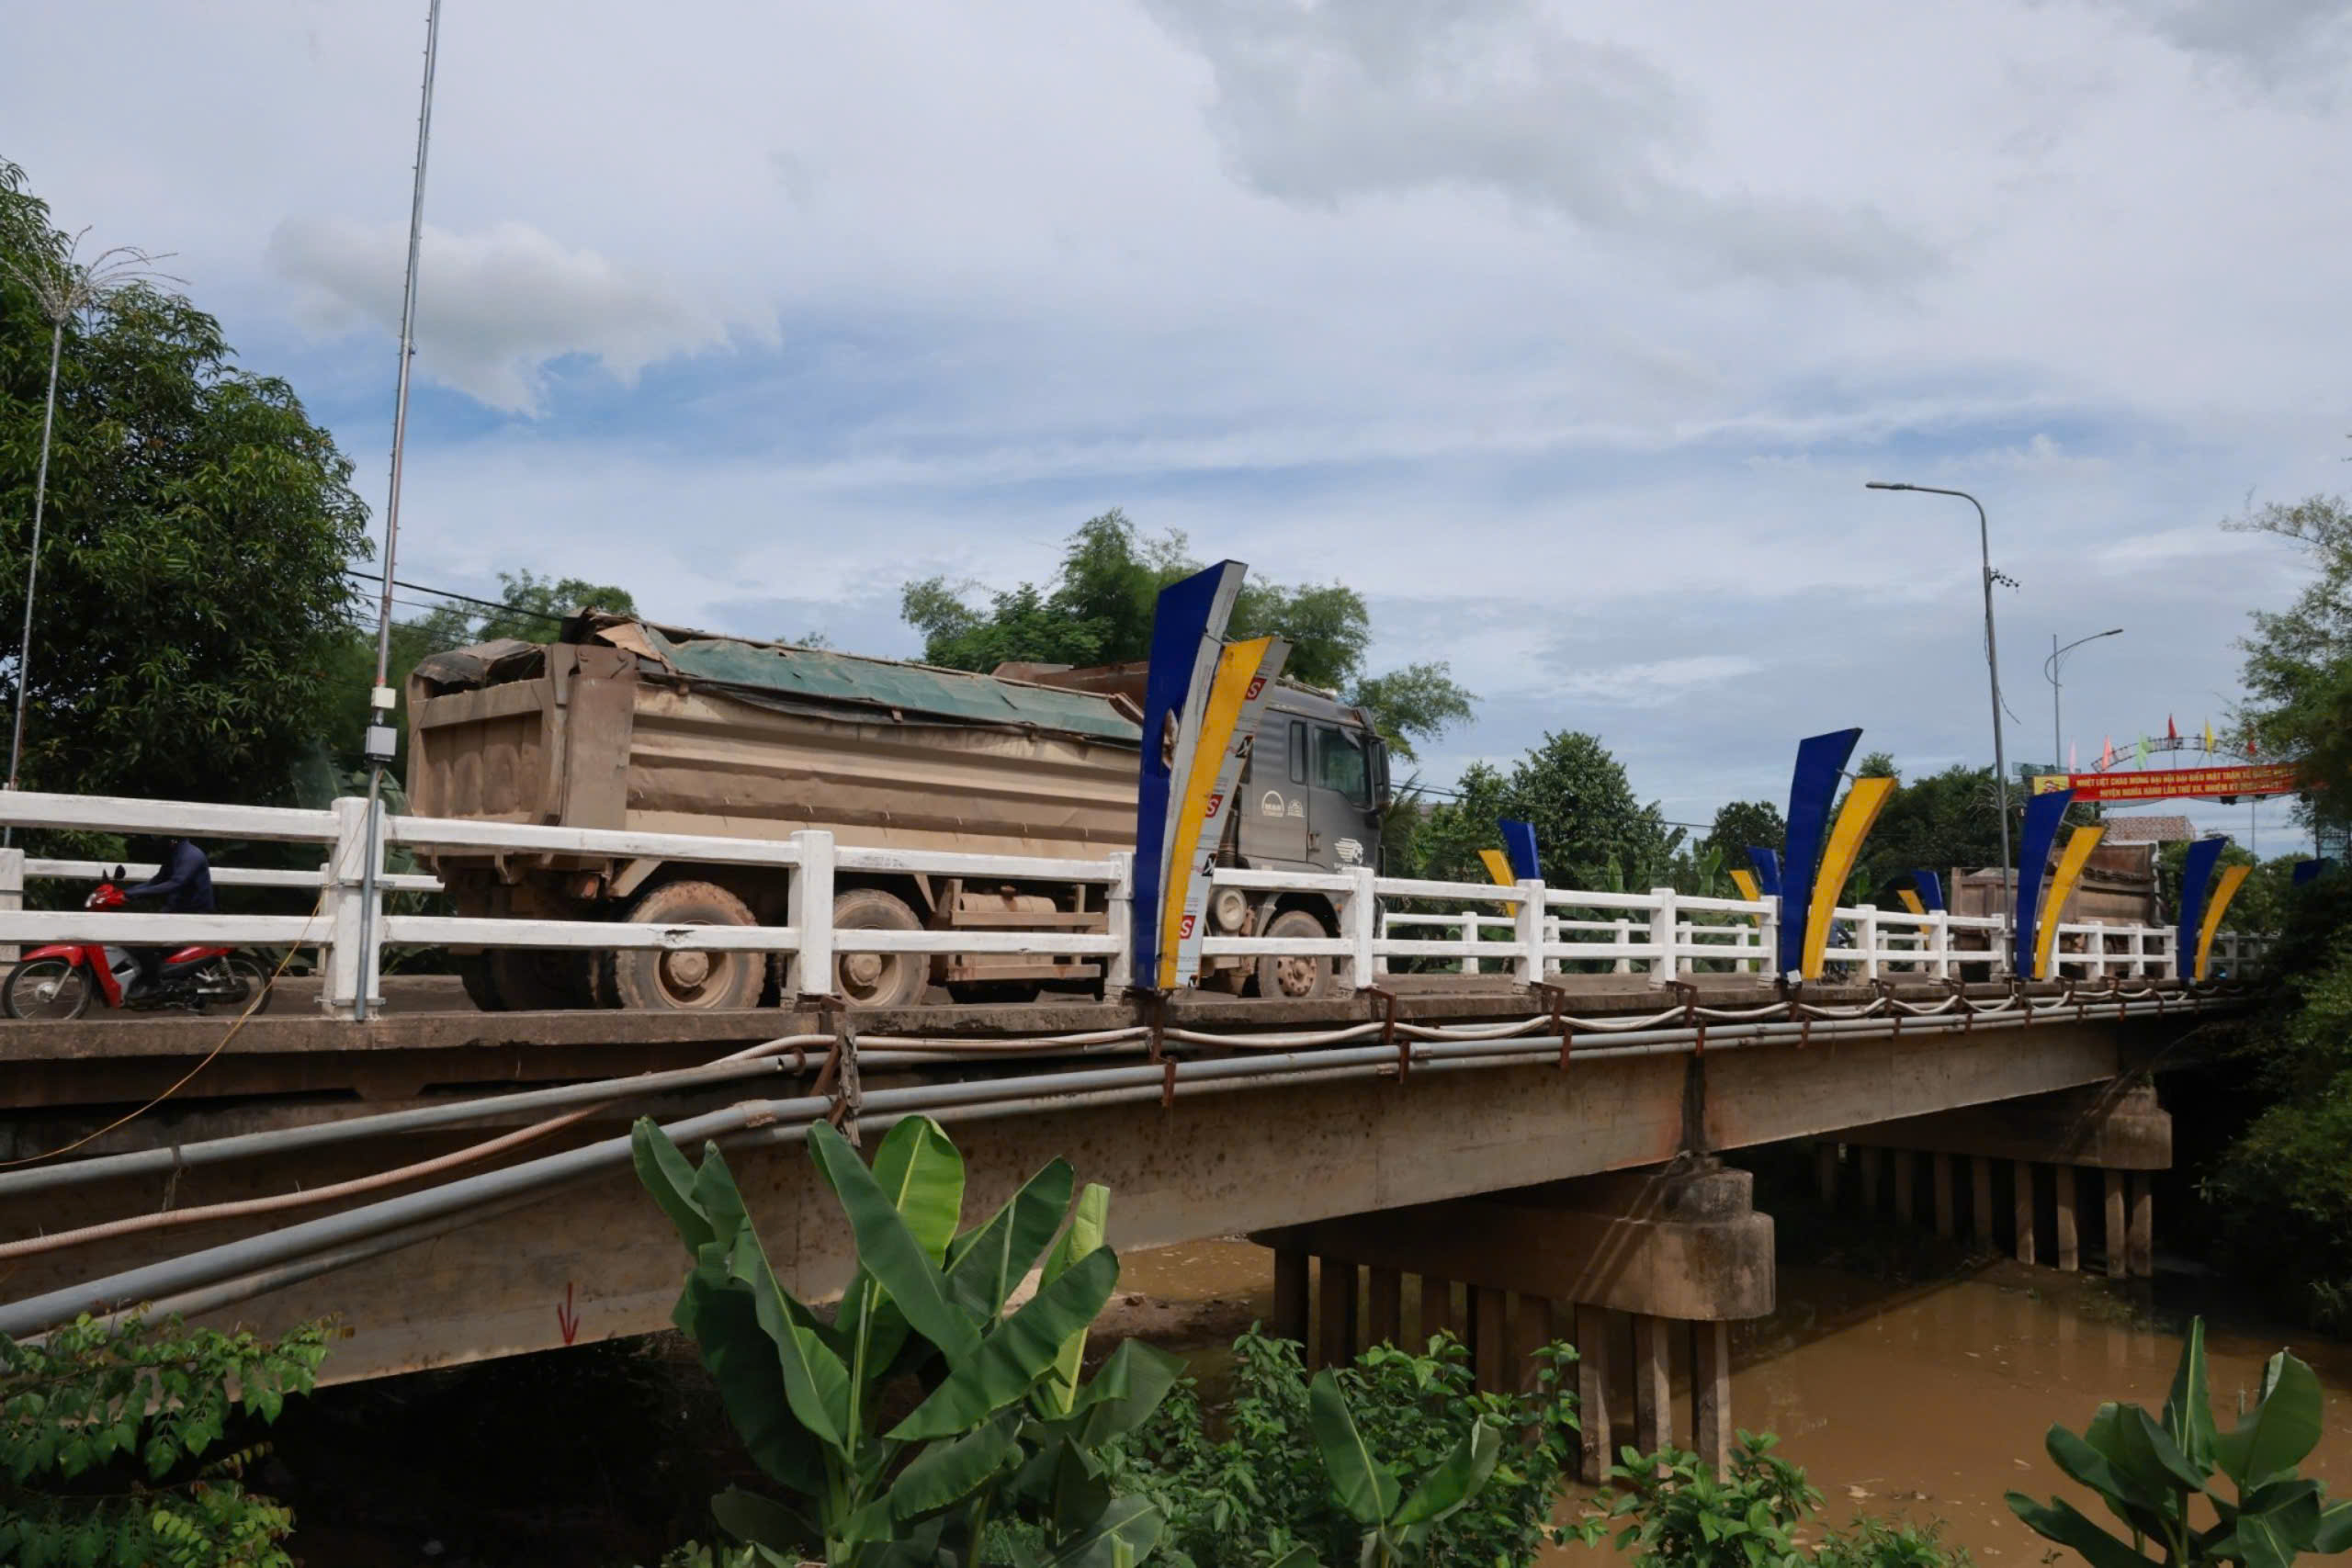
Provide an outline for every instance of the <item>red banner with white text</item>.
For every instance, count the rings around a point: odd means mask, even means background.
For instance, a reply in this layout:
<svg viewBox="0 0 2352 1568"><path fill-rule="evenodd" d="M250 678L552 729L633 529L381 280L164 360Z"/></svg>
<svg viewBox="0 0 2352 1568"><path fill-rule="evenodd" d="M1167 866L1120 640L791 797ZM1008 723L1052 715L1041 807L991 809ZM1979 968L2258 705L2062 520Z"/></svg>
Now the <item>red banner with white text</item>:
<svg viewBox="0 0 2352 1568"><path fill-rule="evenodd" d="M2037 795L2072 787L2078 801L2120 802L2172 799L2262 796L2295 793L2301 788L2293 763L2268 763L2240 766L2039 775L2033 781Z"/></svg>

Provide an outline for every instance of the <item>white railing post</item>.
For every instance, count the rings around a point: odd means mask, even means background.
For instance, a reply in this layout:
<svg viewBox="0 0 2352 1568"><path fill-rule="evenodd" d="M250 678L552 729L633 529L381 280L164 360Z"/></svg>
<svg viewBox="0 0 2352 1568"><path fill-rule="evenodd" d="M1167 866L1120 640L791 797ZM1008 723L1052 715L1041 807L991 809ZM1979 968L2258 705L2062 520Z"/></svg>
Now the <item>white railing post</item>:
<svg viewBox="0 0 2352 1568"><path fill-rule="evenodd" d="M1459 942L1463 951L1461 972L1465 975L1476 975L1483 972L1481 961L1478 955L1479 925L1477 909L1471 908L1461 912L1459 923Z"/></svg>
<svg viewBox="0 0 2352 1568"><path fill-rule="evenodd" d="M1763 897L1764 911L1758 920L1758 944L1762 951L1755 972L1763 975L1775 975L1778 970L1779 934L1781 901L1778 895L1768 895Z"/></svg>
<svg viewBox="0 0 2352 1568"><path fill-rule="evenodd" d="M1559 918L1547 914L1544 921L1544 940L1547 948L1557 945L1561 939L1561 923ZM1544 965L1544 974L1548 976L1559 974L1562 968L1562 960L1547 952Z"/></svg>
<svg viewBox="0 0 2352 1568"><path fill-rule="evenodd" d="M1620 950L1628 949L1631 944L1629 918L1620 917L1613 921L1615 931L1613 945ZM1612 965L1612 972L1621 974L1631 973L1631 959L1621 953Z"/></svg>
<svg viewBox="0 0 2352 1568"><path fill-rule="evenodd" d="M366 919L364 887L369 844L376 841L368 831L368 803L365 798L343 797L332 802L335 836L322 893L324 923L329 945L320 1007L333 1017L348 1020L356 1017L363 996L372 1014L380 1009L378 955L363 942L363 929L370 926L380 934L382 920Z"/></svg>
<svg viewBox="0 0 2352 1568"><path fill-rule="evenodd" d="M1660 956L1653 959L1650 973L1651 985L1662 986L1673 980L1679 971L1679 955L1677 952L1678 917L1676 892L1672 887L1652 887L1650 895L1657 902L1650 924L1651 942L1657 946Z"/></svg>
<svg viewBox="0 0 2352 1568"><path fill-rule="evenodd" d="M1540 880L1521 879L1517 885L1521 896L1514 909L1515 940L1518 951L1514 966L1518 982L1524 987L1540 984L1544 973L1544 950L1545 885Z"/></svg>
<svg viewBox="0 0 2352 1568"><path fill-rule="evenodd" d="M1106 888L1105 906L1109 934L1116 940L1117 949L1106 961L1104 978L1104 998L1116 999L1133 985L1133 852L1118 851L1109 856L1115 874Z"/></svg>
<svg viewBox="0 0 2352 1568"><path fill-rule="evenodd" d="M21 848L0 848L0 910L20 911L23 908L26 853ZM0 944L0 961L14 963L21 956L18 944Z"/></svg>
<svg viewBox="0 0 2352 1568"><path fill-rule="evenodd" d="M1348 973L1340 981L1342 990L1351 990L1374 984L1380 911L1376 891L1376 872L1371 865L1357 865L1346 872L1351 884L1342 916L1343 928L1352 946Z"/></svg>
<svg viewBox="0 0 2352 1568"><path fill-rule="evenodd" d="M2145 977L2145 944L2146 928L2135 924L2130 930L2128 941L2128 976L2134 979Z"/></svg>
<svg viewBox="0 0 2352 1568"><path fill-rule="evenodd" d="M1930 958L1928 971L1939 977L1948 978L1951 972L1950 919L1948 911L1939 910L1929 912L1925 943Z"/></svg>
<svg viewBox="0 0 2352 1568"><path fill-rule="evenodd" d="M2160 932L2159 946L2162 953L2163 976L2177 980L2188 977L2189 956L2180 950L2180 945L2171 932Z"/></svg>
<svg viewBox="0 0 2352 1568"><path fill-rule="evenodd" d="M798 945L789 966L785 991L800 998L831 995L835 988L832 910L834 904L835 842L829 829L805 829L791 835L798 852L798 863L790 876L787 894L787 923L797 930Z"/></svg>
<svg viewBox="0 0 2352 1568"><path fill-rule="evenodd" d="M1881 970L1879 948L1880 933L1877 907L1871 903L1856 906L1856 926L1858 943L1861 953L1860 962L1863 977L1874 981L1879 977Z"/></svg>

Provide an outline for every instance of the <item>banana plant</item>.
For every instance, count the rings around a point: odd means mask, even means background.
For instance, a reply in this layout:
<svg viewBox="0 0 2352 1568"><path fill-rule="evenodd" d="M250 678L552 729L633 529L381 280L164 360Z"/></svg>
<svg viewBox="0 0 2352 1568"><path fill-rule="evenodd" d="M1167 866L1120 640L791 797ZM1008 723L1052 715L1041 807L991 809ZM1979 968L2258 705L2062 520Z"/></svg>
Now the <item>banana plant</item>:
<svg viewBox="0 0 2352 1568"><path fill-rule="evenodd" d="M1309 1425L1332 1492L1347 1514L1365 1529L1359 1554L1359 1568L1388 1568L1419 1555L1433 1528L1476 1498L1495 1476L1500 1451L1500 1432L1485 1419L1477 1420L1453 1450L1430 1470L1408 1495L1395 1469L1376 1457L1358 1428L1335 1373L1329 1369L1316 1375L1308 1389ZM1311 1548L1300 1545L1281 1557L1272 1568L1316 1568L1319 1561Z"/></svg>
<svg viewBox="0 0 2352 1568"><path fill-rule="evenodd" d="M650 1119L638 1122L631 1139L638 1175L679 1232L693 1260L672 1320L693 1339L752 1460L788 1495L784 1500L734 1488L713 1500L717 1521L769 1563L794 1563L819 1548L831 1568L948 1568L977 1562L991 1521L1023 1522L1027 1568L1132 1568L1158 1546L1164 1521L1150 1504L1086 1483L1102 1472L1095 1451L1146 1420L1182 1370L1176 1359L1131 1340L1120 1346L1090 1382L1078 1376L1088 1327L1116 1285L1119 1260L1102 1240L1108 1190L1087 1188L1065 1233L1075 1179L1066 1160L1050 1161L985 1222L959 1232L965 1184L964 1161L937 1122L920 1117L899 1121L880 1142L870 1168L829 1124L810 1129L810 1155L841 1206L856 1246L857 1267L830 1323L781 1286L716 1144L696 1167ZM1062 1232L1035 1295L1009 1312L1008 1301ZM910 1379L921 1395L909 1410L892 1387Z"/></svg>
<svg viewBox="0 0 2352 1568"><path fill-rule="evenodd" d="M2202 1320L2192 1323L2167 1400L2157 1418L2137 1405L2104 1404L2080 1435L2053 1424L2045 1441L2050 1457L2067 1476L2090 1489L2131 1534L2128 1544L2061 1498L2043 1504L2013 1491L2006 1500L2028 1528L2082 1556L2095 1568L2203 1568L2227 1562L2251 1568L2285 1568L2301 1552L2334 1554L2352 1547L2352 1501L2329 1505L2318 1483L2294 1473L2322 1435L2322 1394L2317 1377L2306 1364L2283 1349L2267 1362L2255 1404L2231 1432L2219 1431L2211 1411ZM2191 1503L2201 1496L2215 1518L2202 1529L2191 1519ZM2219 1478L2227 1477L2232 1495L2218 1490Z"/></svg>

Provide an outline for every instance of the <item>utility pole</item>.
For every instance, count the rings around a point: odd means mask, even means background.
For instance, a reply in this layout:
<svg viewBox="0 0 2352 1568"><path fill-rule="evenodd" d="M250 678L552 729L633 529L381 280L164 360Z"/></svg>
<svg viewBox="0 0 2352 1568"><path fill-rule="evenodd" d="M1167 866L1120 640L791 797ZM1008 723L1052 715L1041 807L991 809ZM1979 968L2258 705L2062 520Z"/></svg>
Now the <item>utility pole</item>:
<svg viewBox="0 0 2352 1568"><path fill-rule="evenodd" d="M410 230L400 334L395 411L385 525L383 566L375 672L366 751L370 766L362 879L360 986L354 1014L363 1021L369 1014L372 966L367 956L374 953L379 896L379 866L383 855L381 794L384 768L397 757L397 736L391 722L395 698L390 685L390 643L406 423L413 348L414 323L440 1L429 0Z"/></svg>

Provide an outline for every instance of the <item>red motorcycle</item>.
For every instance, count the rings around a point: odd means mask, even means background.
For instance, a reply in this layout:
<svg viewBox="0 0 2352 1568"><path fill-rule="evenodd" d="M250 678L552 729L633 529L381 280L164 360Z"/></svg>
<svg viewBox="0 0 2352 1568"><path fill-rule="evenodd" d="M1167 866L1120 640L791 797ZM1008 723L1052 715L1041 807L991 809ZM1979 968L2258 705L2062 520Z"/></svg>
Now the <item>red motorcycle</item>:
<svg viewBox="0 0 2352 1568"><path fill-rule="evenodd" d="M93 942L67 942L35 948L11 968L0 988L0 1010L7 1018L29 1021L67 1021L81 1018L96 1000L108 1008L144 1011L175 1009L200 1014L213 1002L242 1008L260 998L255 1013L266 1009L273 973L257 960L226 946L191 945L174 952L160 964L153 987L135 998L128 995L139 974L138 963L127 949ZM85 902L85 909L118 909L127 903L119 883L126 874L118 866L114 881L99 883Z"/></svg>

